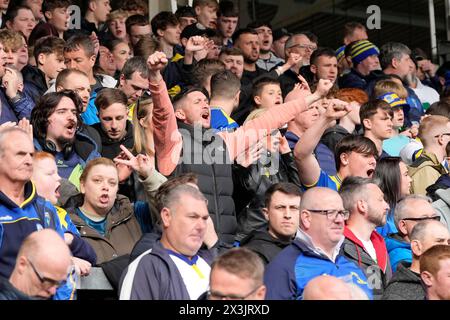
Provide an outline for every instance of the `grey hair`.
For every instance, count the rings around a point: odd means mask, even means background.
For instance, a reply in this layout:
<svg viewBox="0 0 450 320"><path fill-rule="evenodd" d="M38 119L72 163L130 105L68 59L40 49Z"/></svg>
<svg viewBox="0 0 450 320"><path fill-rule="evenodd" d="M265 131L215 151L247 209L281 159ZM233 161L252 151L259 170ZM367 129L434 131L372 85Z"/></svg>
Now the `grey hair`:
<svg viewBox="0 0 450 320"><path fill-rule="evenodd" d="M311 32L307 31L303 31L303 32L296 33L290 36L289 37L286 42L285 45L285 50L286 50L294 46L295 44L294 38L301 36L304 36L312 42L318 44L318 39L316 35Z"/></svg>
<svg viewBox="0 0 450 320"><path fill-rule="evenodd" d="M163 208L168 208L173 211L175 206L180 203L182 195L187 195L197 200L204 201L207 205L207 200L201 191L194 187L190 185L186 184L182 184L177 186L171 190L165 195L161 199L161 204Z"/></svg>
<svg viewBox="0 0 450 320"><path fill-rule="evenodd" d="M26 131L19 127L15 126L15 127L6 128L6 129L0 131L0 155L3 155L4 149L4 142L8 135L14 132L20 132L28 136L28 134Z"/></svg>
<svg viewBox="0 0 450 320"><path fill-rule="evenodd" d="M145 58L139 56L135 56L127 60L122 69L121 72L127 80L131 79L133 74L136 72L138 72L142 78L147 79L149 76L149 69L147 65L146 60Z"/></svg>
<svg viewBox="0 0 450 320"><path fill-rule="evenodd" d="M422 221L416 224L413 228L411 232L410 238L411 242L413 240L423 241L423 239L424 239L427 227L432 221L428 220L424 221Z"/></svg>
<svg viewBox="0 0 450 320"><path fill-rule="evenodd" d="M411 54L411 50L405 45L401 43L397 42L389 42L385 44L380 48L380 53L379 58L382 69L384 69L391 65L392 61L394 58L398 60L399 60L405 55L409 55Z"/></svg>
<svg viewBox="0 0 450 320"><path fill-rule="evenodd" d="M395 208L394 215L394 222L396 227L398 228L399 222L401 220L405 218L406 211L407 211L409 207L408 202L414 200L423 200L431 204L432 202L431 198L428 197L423 195L417 194L411 194L401 199L397 204Z"/></svg>

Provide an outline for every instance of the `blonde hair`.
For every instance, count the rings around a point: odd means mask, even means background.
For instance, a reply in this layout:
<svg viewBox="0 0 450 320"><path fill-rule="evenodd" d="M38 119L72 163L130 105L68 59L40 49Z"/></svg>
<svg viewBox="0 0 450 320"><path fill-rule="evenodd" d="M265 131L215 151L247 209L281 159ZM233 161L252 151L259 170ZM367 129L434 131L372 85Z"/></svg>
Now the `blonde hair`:
<svg viewBox="0 0 450 320"><path fill-rule="evenodd" d="M266 112L268 110L265 108L259 108L254 110L247 116L247 117L244 123L245 124L249 121L250 121L257 118Z"/></svg>
<svg viewBox="0 0 450 320"><path fill-rule="evenodd" d="M22 35L18 32L7 29L2 29L4 30L0 30L0 41L3 45L5 50L9 50L16 51L20 49L24 45L24 41Z"/></svg>
<svg viewBox="0 0 450 320"><path fill-rule="evenodd" d="M421 122L419 127L419 131L418 135L422 142L425 148L430 144L433 138L437 135L444 133L445 128L450 121L447 117L443 116L435 115L431 115L424 118Z"/></svg>
<svg viewBox="0 0 450 320"><path fill-rule="evenodd" d="M151 98L149 98L142 101L138 100L135 107L134 107L132 119L133 126L134 142L133 151L136 153L144 153L152 157L156 154L155 153L153 135L154 128L153 127L153 123L151 119L153 111L153 102ZM144 128L140 122L141 119L146 122L151 123L147 128Z"/></svg>
<svg viewBox="0 0 450 320"><path fill-rule="evenodd" d="M111 12L107 15L107 24L109 24L113 20L123 18L128 18L129 14L130 13L122 9L118 9Z"/></svg>
<svg viewBox="0 0 450 320"><path fill-rule="evenodd" d="M407 89L406 91L405 87L392 80L386 79L388 80L382 80L377 82L373 90L373 94L374 98L377 98L384 94L391 92L395 93L396 94L402 99L406 99L408 96Z"/></svg>

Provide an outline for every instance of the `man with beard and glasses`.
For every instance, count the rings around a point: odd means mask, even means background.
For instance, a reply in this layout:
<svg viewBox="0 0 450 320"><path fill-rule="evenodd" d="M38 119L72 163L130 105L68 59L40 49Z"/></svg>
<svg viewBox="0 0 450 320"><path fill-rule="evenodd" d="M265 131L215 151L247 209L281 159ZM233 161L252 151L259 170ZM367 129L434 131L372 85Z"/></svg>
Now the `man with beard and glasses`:
<svg viewBox="0 0 450 320"><path fill-rule="evenodd" d="M339 192L343 200L344 206L350 213L344 232L345 239L341 249L341 254L351 260L356 262L359 267L363 269L369 281L369 287L373 290L374 298L379 299L383 293L384 289L392 275L389 257L383 237L374 230L377 226L383 226L386 222L389 206L385 200L383 193L374 180L358 177L349 177L344 180Z"/></svg>
<svg viewBox="0 0 450 320"><path fill-rule="evenodd" d="M78 130L82 124L80 115L82 108L82 101L74 91L64 91L52 93L44 95L32 112L31 117L34 133L34 145L37 151L46 151L55 155L59 175L68 180L77 187L79 186L79 178L87 162L100 156L97 145L94 140Z"/></svg>

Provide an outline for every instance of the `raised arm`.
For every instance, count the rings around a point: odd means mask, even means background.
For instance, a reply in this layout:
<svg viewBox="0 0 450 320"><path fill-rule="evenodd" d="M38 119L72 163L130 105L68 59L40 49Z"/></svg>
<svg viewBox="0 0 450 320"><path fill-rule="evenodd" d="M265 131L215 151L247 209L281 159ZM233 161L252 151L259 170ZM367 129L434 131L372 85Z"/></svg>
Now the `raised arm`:
<svg viewBox="0 0 450 320"><path fill-rule="evenodd" d="M301 138L294 148L294 154L298 170L301 183L307 187L314 186L319 180L321 169L317 160L313 153L313 152L320 140L320 139L324 132L335 120L344 116L349 112L349 106L345 102L335 99L333 99L326 110L313 125L304 132Z"/></svg>
<svg viewBox="0 0 450 320"><path fill-rule="evenodd" d="M154 131L153 132L158 170L164 175L170 175L175 168L179 159L182 146L182 139L177 126L176 119L173 107L169 97L166 85L161 75L160 71L167 65L168 61L164 53L160 52L156 52L148 57L147 64L150 70L149 77L149 89L152 95L153 105L153 113L152 122Z"/></svg>
<svg viewBox="0 0 450 320"><path fill-rule="evenodd" d="M241 153L251 145L265 136L270 133L271 130L280 128L283 125L290 121L299 113L305 110L311 104L327 94L333 83L328 80L320 80L317 90L314 94L308 94L308 91L298 89L302 92L293 92L297 97L293 100L285 103L281 105L277 105L270 108L261 116L250 121L232 133L226 132L220 132L219 134L225 141L231 160L233 160Z"/></svg>

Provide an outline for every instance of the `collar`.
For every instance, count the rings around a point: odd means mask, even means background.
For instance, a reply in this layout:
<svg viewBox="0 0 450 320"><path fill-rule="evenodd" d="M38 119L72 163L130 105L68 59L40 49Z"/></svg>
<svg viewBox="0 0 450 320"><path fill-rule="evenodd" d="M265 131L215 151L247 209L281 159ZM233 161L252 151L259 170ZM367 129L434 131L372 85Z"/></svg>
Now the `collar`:
<svg viewBox="0 0 450 320"><path fill-rule="evenodd" d="M374 230L371 234L370 239L375 250L377 258L377 263L380 268L385 272L387 267L387 262L388 258L386 246L385 242L382 236ZM367 251L364 246L362 242L356 236L347 226L345 226L344 233L345 238L346 238L363 248Z"/></svg>
<svg viewBox="0 0 450 320"><path fill-rule="evenodd" d="M31 203L37 196L36 189L34 184L30 179L24 186L24 200L19 206L15 203L4 194L4 193L0 191L0 203L2 203L7 206L11 208L23 208L27 205Z"/></svg>
<svg viewBox="0 0 450 320"><path fill-rule="evenodd" d="M199 257L198 255L195 255L189 259L190 258L184 255L173 251L169 249L165 249L168 254L171 255L175 256L177 257L191 266L195 265Z"/></svg>
<svg viewBox="0 0 450 320"><path fill-rule="evenodd" d="M321 256L323 256L329 259L333 262L335 262L338 255L339 255L340 249L345 239L343 235L335 247L332 254L332 257L329 257L327 253L325 253L325 251L319 247L315 246L311 237L301 229L300 228L297 230L296 239L297 239L301 241L311 250L315 253Z"/></svg>

